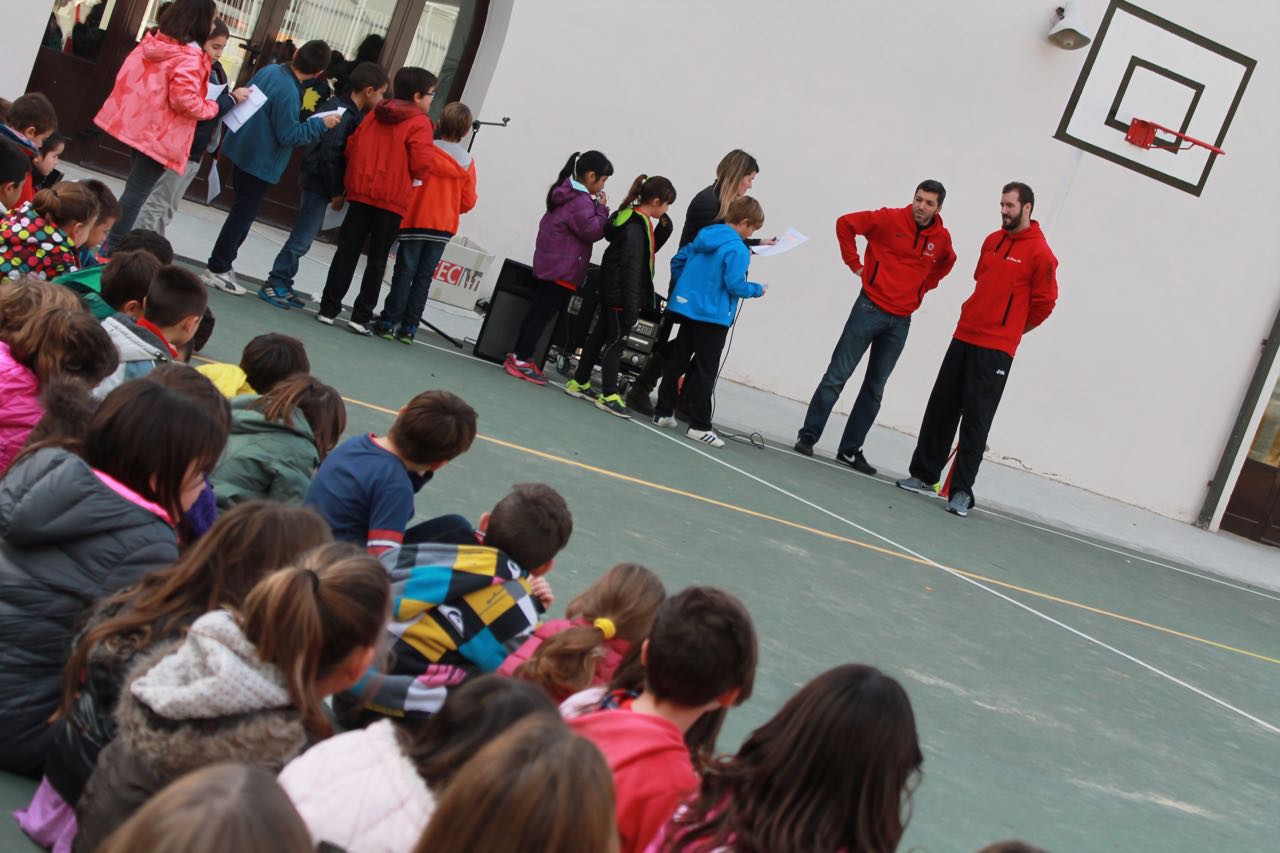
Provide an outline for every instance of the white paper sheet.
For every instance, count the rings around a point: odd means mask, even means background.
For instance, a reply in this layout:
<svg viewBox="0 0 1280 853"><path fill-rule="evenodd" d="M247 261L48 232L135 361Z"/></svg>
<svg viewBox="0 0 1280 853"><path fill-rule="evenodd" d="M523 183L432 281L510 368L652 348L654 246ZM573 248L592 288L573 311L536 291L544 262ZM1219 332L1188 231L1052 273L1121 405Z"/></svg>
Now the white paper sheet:
<svg viewBox="0 0 1280 853"><path fill-rule="evenodd" d="M328 230L340 227L345 218L349 206L344 202L341 208L335 211L331 204L326 206L325 215L322 222L321 230Z"/></svg>
<svg viewBox="0 0 1280 853"><path fill-rule="evenodd" d="M207 203L212 204L213 200L220 194L221 188L220 179L217 166L218 162L216 158L211 161L211 168L208 176ZM187 167L191 168L190 163Z"/></svg>
<svg viewBox="0 0 1280 853"><path fill-rule="evenodd" d="M223 121L231 132L237 131L267 102L267 96L256 86L249 86L249 95L247 99L231 110L223 117Z"/></svg>
<svg viewBox="0 0 1280 853"><path fill-rule="evenodd" d="M207 89L206 99L211 100L217 100L221 93L226 90L228 84L224 83L220 84L215 84L209 81Z"/></svg>
<svg viewBox="0 0 1280 853"><path fill-rule="evenodd" d="M335 115L341 117L345 112L347 108L339 106L332 110L320 113L315 113L309 118L324 118L331 115Z"/></svg>
<svg viewBox="0 0 1280 853"><path fill-rule="evenodd" d="M777 238L778 242L772 245L760 245L752 247L752 252L758 256L773 256L787 252L808 241L808 237L800 233L793 227L789 227L782 235Z"/></svg>

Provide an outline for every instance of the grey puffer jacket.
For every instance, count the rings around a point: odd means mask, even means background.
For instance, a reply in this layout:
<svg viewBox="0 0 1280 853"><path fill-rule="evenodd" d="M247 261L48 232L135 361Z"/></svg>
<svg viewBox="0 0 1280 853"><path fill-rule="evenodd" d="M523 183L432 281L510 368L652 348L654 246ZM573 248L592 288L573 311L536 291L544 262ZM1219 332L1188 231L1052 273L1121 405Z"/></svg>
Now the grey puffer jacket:
<svg viewBox="0 0 1280 853"><path fill-rule="evenodd" d="M61 702L61 670L69 656L77 625L98 599L138 582L145 574L176 561L178 551L175 530L160 516L114 490L79 457L65 450L47 447L19 461L0 482L0 770L37 775L55 730L47 722Z"/></svg>
<svg viewBox="0 0 1280 853"><path fill-rule="evenodd" d="M74 850L93 850L151 796L182 775L219 762L238 762L278 772L308 745L307 732L276 666L261 661L231 613L221 609L198 618L183 640L158 646L137 661L116 708L116 737L103 750L76 809L78 828Z"/></svg>

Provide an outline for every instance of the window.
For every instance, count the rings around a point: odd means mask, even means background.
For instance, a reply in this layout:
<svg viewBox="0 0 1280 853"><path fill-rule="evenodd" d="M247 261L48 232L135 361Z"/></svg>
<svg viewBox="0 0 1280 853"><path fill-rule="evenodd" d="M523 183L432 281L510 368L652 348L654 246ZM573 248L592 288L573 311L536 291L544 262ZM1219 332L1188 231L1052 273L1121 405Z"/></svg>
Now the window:
<svg viewBox="0 0 1280 853"><path fill-rule="evenodd" d="M116 0L55 0L42 42L42 46L62 51L95 63L100 57L108 23L116 5Z"/></svg>

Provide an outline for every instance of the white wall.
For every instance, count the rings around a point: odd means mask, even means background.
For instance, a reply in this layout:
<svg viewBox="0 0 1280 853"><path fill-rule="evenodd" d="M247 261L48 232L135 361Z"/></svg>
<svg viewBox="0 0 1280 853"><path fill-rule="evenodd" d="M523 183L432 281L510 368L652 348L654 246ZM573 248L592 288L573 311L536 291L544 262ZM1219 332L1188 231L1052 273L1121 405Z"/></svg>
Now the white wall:
<svg viewBox="0 0 1280 853"><path fill-rule="evenodd" d="M1280 4L1143 0L1144 7L1260 61L1205 190L1198 199L1052 139L1088 50L1064 52L1044 40L1054 2L808 2L781 6L767 0L599 0L588 5L562 0L512 3L495 69L469 84L466 98L487 117L511 115L510 129L486 129L476 144L481 201L462 229L498 255L529 260L546 188L571 151L599 147L618 170L608 189L616 199L638 172L667 175L681 192L674 213L712 179L716 162L729 148L745 147L763 164L754 194L765 204L768 234L792 224L815 239L790 255L754 261L752 277L772 285L767 297L746 306L724 375L791 398L809 398L858 290L836 250L832 220L844 211L907 204L919 179L940 178L950 191L943 213L961 257L955 271L924 304L886 396L879 423L913 434L963 300L970 294L977 246L998 224L998 196L1003 182L1022 179L1038 190L1040 219L1055 211L1048 239L1060 261L1061 302L1047 324L1023 340L989 443L993 457L1187 521L1195 518L1257 359L1258 347L1280 305L1280 257L1275 252L1273 199L1280 196L1274 141L1280 133L1280 78L1268 58L1280 23ZM1083 0L1084 20L1096 29L1106 0ZM1068 197L1053 198L1079 160ZM851 406L860 372L841 401Z"/></svg>
<svg viewBox="0 0 1280 853"><path fill-rule="evenodd" d="M3 60L0 64L0 96L12 101L25 92L48 19L51 4L28 4L18 0L0 0L0 18L5 24L5 47Z"/></svg>

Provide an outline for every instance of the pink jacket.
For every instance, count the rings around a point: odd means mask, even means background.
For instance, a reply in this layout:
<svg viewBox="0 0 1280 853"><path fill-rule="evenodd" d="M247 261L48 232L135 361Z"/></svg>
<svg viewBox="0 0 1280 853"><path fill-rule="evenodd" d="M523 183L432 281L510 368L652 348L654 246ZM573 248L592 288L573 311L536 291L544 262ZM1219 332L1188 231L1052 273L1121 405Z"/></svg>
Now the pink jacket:
<svg viewBox="0 0 1280 853"><path fill-rule="evenodd" d="M148 34L126 58L118 74L112 91L94 120L96 125L123 143L180 174L184 172L192 144L196 122L218 116L218 102L205 98L212 63L205 51L195 45L181 44L167 36Z"/></svg>
<svg viewBox="0 0 1280 853"><path fill-rule="evenodd" d="M530 659L545 640L571 627L591 625L586 619L553 619L539 625L532 636L506 658L498 670L501 675L514 676L516 669L522 664ZM630 647L628 641L616 637L604 643L604 658L598 663L592 685L599 686L607 684L612 678L618 666ZM568 698L568 694L553 697L558 703Z"/></svg>
<svg viewBox="0 0 1280 853"><path fill-rule="evenodd" d="M39 392L37 378L32 371L14 359L7 344L0 343L0 475L6 472L20 452L30 433L44 414L38 398Z"/></svg>

